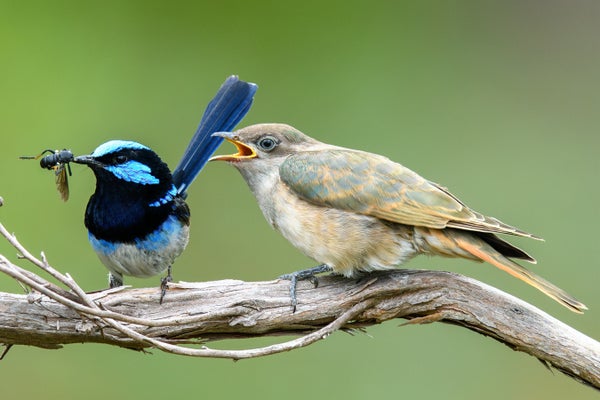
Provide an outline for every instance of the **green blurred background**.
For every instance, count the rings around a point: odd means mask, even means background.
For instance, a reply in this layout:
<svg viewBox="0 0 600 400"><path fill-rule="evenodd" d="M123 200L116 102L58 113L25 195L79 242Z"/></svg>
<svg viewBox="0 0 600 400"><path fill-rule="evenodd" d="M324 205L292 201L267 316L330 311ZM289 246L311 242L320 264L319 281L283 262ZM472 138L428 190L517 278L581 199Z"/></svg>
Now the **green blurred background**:
<svg viewBox="0 0 600 400"><path fill-rule="evenodd" d="M454 260L419 257L409 267L451 270L472 276L525 299L592 337L600 338L597 235L600 217L598 109L600 105L600 3L589 1L479 1L375 2L302 0L297 2L241 1L0 2L0 66L1 194L5 200L0 219L34 253L44 250L55 267L74 276L87 291L106 287L106 273L88 244L83 221L84 206L95 185L88 169L74 165L69 203L60 202L50 173L16 157L49 148L71 148L75 154L86 154L108 139L133 139L151 146L174 168L209 101L228 74L260 84L254 106L241 125L263 122L287 122L322 141L381 153L446 186L474 208L544 237L546 242L511 239L539 258L535 270L585 302L591 310L583 316L575 315L533 289L490 266ZM238 362L184 358L153 351L151 355L98 345L70 345L58 352L17 346L0 365L1 396L6 399L43 397L63 399L233 397L294 399L331 396L338 398L575 399L595 398L596 393L559 373L550 373L536 360L467 330L441 324L398 328L400 321L369 328L367 336L338 333L308 348L266 358ZM225 164L209 164L192 187L188 199L193 215L191 244L174 266L175 280L269 280L284 272L315 265L268 227L238 172ZM271 341L261 340L213 344L231 348L258 346ZM0 275L0 290L20 293L19 285ZM158 285L158 279L126 281L137 287ZM0 252L14 258L15 251L0 239ZM219 152L233 151L227 144Z"/></svg>

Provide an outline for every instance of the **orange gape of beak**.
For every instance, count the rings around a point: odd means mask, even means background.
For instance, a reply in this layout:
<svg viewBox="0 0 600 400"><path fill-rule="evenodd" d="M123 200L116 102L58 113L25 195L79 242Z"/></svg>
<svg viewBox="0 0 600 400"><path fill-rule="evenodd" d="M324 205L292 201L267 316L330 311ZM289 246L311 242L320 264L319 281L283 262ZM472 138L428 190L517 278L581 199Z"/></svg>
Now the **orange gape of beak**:
<svg viewBox="0 0 600 400"><path fill-rule="evenodd" d="M209 161L225 161L232 162L255 158L257 155L255 151L250 147L239 141L226 137L225 138L226 140L236 146L238 151L236 154L226 155L219 155L211 157Z"/></svg>

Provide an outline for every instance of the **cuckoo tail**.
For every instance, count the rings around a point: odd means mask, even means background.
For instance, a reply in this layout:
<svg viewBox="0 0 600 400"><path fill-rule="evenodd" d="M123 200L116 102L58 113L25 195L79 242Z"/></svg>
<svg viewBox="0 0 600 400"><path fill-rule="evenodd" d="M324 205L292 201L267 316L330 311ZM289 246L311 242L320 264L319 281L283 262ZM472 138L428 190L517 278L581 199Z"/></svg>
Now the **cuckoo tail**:
<svg viewBox="0 0 600 400"><path fill-rule="evenodd" d="M453 238L458 246L462 249L481 260L489 263L536 288L564 306L577 313L583 313L587 308L585 305L558 287L501 254L487 243L472 235L456 232Z"/></svg>

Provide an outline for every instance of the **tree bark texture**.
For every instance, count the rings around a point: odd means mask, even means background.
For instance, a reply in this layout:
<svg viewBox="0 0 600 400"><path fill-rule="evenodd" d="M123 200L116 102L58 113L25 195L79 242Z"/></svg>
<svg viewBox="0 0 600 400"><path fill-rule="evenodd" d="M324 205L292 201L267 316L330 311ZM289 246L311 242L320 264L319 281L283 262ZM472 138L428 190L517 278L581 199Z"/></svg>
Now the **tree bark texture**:
<svg viewBox="0 0 600 400"><path fill-rule="evenodd" d="M600 389L600 343L590 338L523 301L473 279L447 272L414 270L398 270L370 274L357 281L335 276L320 277L317 289L309 282L300 282L298 289L298 306L295 313L291 312L288 281L249 282L229 280L211 282L170 284L163 304L159 304L159 288L109 290L86 295L96 307L96 314L69 307L36 292L26 295L0 293L0 342L9 345L29 345L47 348L57 348L70 343L93 342L140 350L156 346L168 352L170 346L193 343L201 345L193 355L239 359L266 355L301 347L323 338L337 329L349 330L360 329L392 319L405 318L411 323L444 322L464 327L495 339L516 350L525 352L590 386ZM305 335L292 341L274 345L268 348L233 351L212 350L202 345L213 340L282 335ZM115 328L115 320L142 338Z"/></svg>

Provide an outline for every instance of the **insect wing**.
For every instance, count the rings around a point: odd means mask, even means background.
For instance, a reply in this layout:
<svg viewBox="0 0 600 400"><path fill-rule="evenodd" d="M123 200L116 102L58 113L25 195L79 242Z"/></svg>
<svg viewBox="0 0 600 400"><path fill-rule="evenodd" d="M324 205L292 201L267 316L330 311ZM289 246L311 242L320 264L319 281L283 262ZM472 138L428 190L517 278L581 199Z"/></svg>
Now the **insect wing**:
<svg viewBox="0 0 600 400"><path fill-rule="evenodd" d="M66 202L69 197L69 190L67 173L67 169L64 164L61 163L55 167L55 178L56 186L62 200Z"/></svg>

